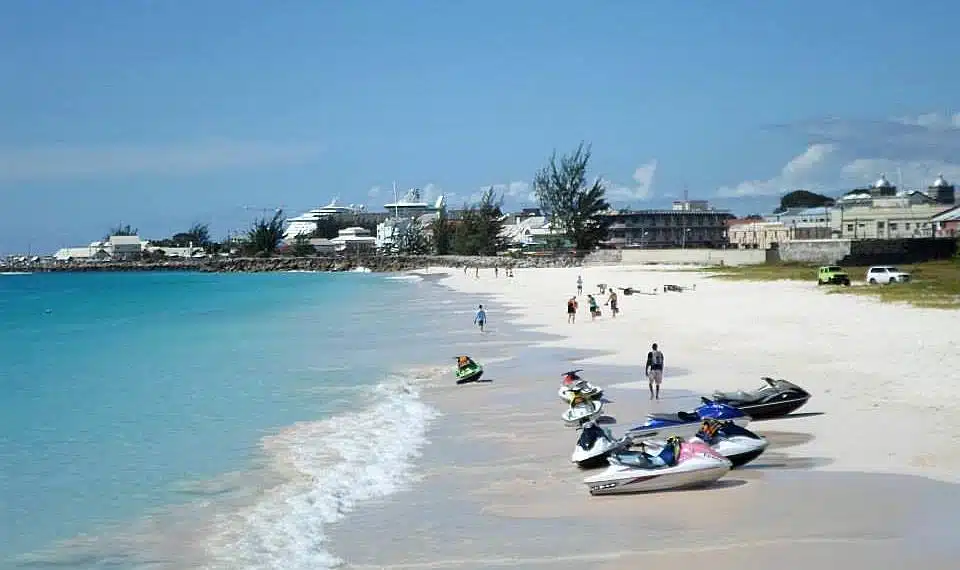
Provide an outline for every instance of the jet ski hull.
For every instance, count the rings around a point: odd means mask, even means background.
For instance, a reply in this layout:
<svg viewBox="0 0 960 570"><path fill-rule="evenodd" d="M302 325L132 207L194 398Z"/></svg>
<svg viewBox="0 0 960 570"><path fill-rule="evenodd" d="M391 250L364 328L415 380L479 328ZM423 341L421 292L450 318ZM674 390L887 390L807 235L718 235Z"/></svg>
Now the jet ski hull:
<svg viewBox="0 0 960 570"><path fill-rule="evenodd" d="M728 437L723 436L715 443L709 446L715 451L731 462L733 468L742 466L758 458L768 446L768 442L765 438L737 435ZM658 453L662 447L662 441L643 441L644 448L651 453ZM704 443L703 441L698 437L694 436L687 441Z"/></svg>
<svg viewBox="0 0 960 570"><path fill-rule="evenodd" d="M569 408L563 412L562 417L563 421L569 426L580 426L583 422L595 419L601 414L603 407L603 402L598 400L587 400L577 405Z"/></svg>
<svg viewBox="0 0 960 570"><path fill-rule="evenodd" d="M598 474L585 478L584 482L591 495L603 495L637 493L698 487L711 484L726 474L731 469L731 463L705 445L684 442L680 460L676 465L665 467L643 468L617 463L616 456L610 456L610 467Z"/></svg>
<svg viewBox="0 0 960 570"><path fill-rule="evenodd" d="M811 397L810 393L793 383L780 379L764 378L766 385L751 392L714 392L712 398L708 399L704 398L704 402L720 403L740 409L755 419L765 419L779 417L792 413L807 403Z"/></svg>
<svg viewBox="0 0 960 570"><path fill-rule="evenodd" d="M456 383L461 384L478 381L482 376L484 372L483 367L477 364L476 366L465 369L461 371L457 371L455 374L457 378Z"/></svg>
<svg viewBox="0 0 960 570"><path fill-rule="evenodd" d="M712 418L722 420L729 420L741 427L748 425L752 418L736 407L710 402L697 408L692 412L679 412L675 414L650 414L644 423L627 431L627 436L634 440L654 438L665 438L671 435L676 435L686 438L694 436L699 430L703 418Z"/></svg>
<svg viewBox="0 0 960 570"><path fill-rule="evenodd" d="M613 439L608 431L601 428L595 424L583 427L585 433L588 429L593 431L595 438L584 448L585 443L583 433L573 449L573 453L570 457L570 461L582 469L588 469L608 464L607 457L612 453L626 450L630 445L630 440L626 438Z"/></svg>

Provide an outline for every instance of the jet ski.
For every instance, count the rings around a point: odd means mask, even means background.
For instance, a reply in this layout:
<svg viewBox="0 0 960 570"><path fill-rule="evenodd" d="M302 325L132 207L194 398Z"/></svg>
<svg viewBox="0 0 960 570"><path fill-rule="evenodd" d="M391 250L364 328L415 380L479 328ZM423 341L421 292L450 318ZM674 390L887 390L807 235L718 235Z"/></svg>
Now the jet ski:
<svg viewBox="0 0 960 570"><path fill-rule="evenodd" d="M704 403L710 401L724 404L739 408L755 419L778 417L783 416L795 411L806 403L811 397L810 393L796 385L785 380L762 377L766 384L760 388L749 392L740 390L732 392L714 392L711 399L704 399Z"/></svg>
<svg viewBox="0 0 960 570"><path fill-rule="evenodd" d="M606 458L611 453L628 449L631 443L630 439L625 437L614 439L610 431L599 426L593 421L585 421L581 427L581 432L570 460L582 468L588 468L602 465L607 463Z"/></svg>
<svg viewBox="0 0 960 570"><path fill-rule="evenodd" d="M456 383L461 384L478 381L482 376L484 371L482 366L472 360L469 356L462 355L455 358L458 363L455 371Z"/></svg>
<svg viewBox="0 0 960 570"><path fill-rule="evenodd" d="M746 464L760 456L768 446L768 441L758 434L737 425L732 420L717 420L710 418L705 418L701 424L700 430L688 441L700 441L707 444L718 453L730 461L733 467L738 467ZM655 453L661 449L663 444L657 441L643 441L642 445L649 451Z"/></svg>
<svg viewBox="0 0 960 570"><path fill-rule="evenodd" d="M603 393L603 389L593 385L580 377L577 373L582 371L582 368L564 373L562 382L558 394L566 402L570 403L578 392L588 399L598 399L602 397Z"/></svg>
<svg viewBox="0 0 960 570"><path fill-rule="evenodd" d="M595 419L601 414L603 406L603 402L599 400L593 400L584 398L578 394L570 404L569 408L563 412L562 417L563 421L569 426L579 426L586 421Z"/></svg>
<svg viewBox="0 0 960 570"><path fill-rule="evenodd" d="M679 436L670 437L658 454L648 453L644 449L612 453L608 457L609 467L602 472L583 479L591 495L599 495L644 492L700 486L712 483L727 473L731 468L731 462L702 442L683 441Z"/></svg>
<svg viewBox="0 0 960 570"><path fill-rule="evenodd" d="M751 419L744 411L728 405L711 402L701 405L691 412L681 411L674 413L650 413L644 423L629 429L625 435L635 440L653 438L662 438L672 435L676 435L686 438L694 436L700 429L701 422L705 418L712 418L722 420L731 420L742 427L747 425Z"/></svg>

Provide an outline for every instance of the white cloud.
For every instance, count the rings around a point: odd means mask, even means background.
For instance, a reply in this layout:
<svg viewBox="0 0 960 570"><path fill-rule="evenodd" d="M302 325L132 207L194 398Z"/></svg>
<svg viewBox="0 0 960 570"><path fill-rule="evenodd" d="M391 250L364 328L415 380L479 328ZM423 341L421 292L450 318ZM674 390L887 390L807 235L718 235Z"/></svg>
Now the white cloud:
<svg viewBox="0 0 960 570"><path fill-rule="evenodd" d="M216 170L300 163L312 160L324 150L321 146L314 144L284 144L249 141L211 140L162 146L72 147L66 145L27 149L0 149L0 182L21 182L94 178L138 174L183 175Z"/></svg>
<svg viewBox="0 0 960 570"><path fill-rule="evenodd" d="M825 168L835 149L833 144L812 144L802 153L794 157L783 167L778 175L765 180L750 180L744 181L732 187L721 187L717 192L718 196L725 197L736 197L774 195L782 194L798 188L812 189L820 186L815 180L819 171Z"/></svg>
<svg viewBox="0 0 960 570"><path fill-rule="evenodd" d="M811 142L806 151L790 160L777 176L764 180L747 180L736 185L719 188L717 195L725 197L778 195L801 188L823 192L834 195L852 188L873 183L883 173L890 181L907 189L926 188L941 172L951 183L960 179L960 113L927 113L911 117L900 117L888 120L859 121L830 118L800 122L779 127L799 133Z"/></svg>
<svg viewBox="0 0 960 570"><path fill-rule="evenodd" d="M375 198L379 196L381 192L381 190L380 186L374 186L369 189L367 193L368 197L373 198Z"/></svg>
<svg viewBox="0 0 960 570"><path fill-rule="evenodd" d="M615 202L646 201L650 199L653 195L653 189L656 171L658 166L658 161L654 159L636 168L632 176L634 183L632 186L621 185L609 180L604 180L607 185L606 194L608 201Z"/></svg>

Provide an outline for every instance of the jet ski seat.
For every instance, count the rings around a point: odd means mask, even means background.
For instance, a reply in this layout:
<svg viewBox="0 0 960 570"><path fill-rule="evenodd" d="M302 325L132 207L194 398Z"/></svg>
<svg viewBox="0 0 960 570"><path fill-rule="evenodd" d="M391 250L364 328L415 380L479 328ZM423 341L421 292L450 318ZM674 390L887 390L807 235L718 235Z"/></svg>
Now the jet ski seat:
<svg viewBox="0 0 960 570"><path fill-rule="evenodd" d="M647 415L651 419L685 423L693 421L700 421L700 417L696 413L680 411L675 413L653 413Z"/></svg>

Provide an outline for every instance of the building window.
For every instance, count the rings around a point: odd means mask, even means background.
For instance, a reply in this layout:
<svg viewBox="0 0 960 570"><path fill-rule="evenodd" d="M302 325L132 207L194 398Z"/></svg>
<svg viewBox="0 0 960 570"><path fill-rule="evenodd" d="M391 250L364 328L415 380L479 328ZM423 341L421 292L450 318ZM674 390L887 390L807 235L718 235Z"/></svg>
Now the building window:
<svg viewBox="0 0 960 570"><path fill-rule="evenodd" d="M911 224L909 223L905 223L905 228L906 230L910 230L911 228ZM896 229L896 224L892 222L891 227L892 229Z"/></svg>
<svg viewBox="0 0 960 570"><path fill-rule="evenodd" d="M854 231L854 226L851 222L851 224L847 224L847 231Z"/></svg>
<svg viewBox="0 0 960 570"><path fill-rule="evenodd" d="M894 231L898 229L898 224L895 222L891 222L889 225L889 230ZM909 224L906 224L906 229L910 230Z"/></svg>

